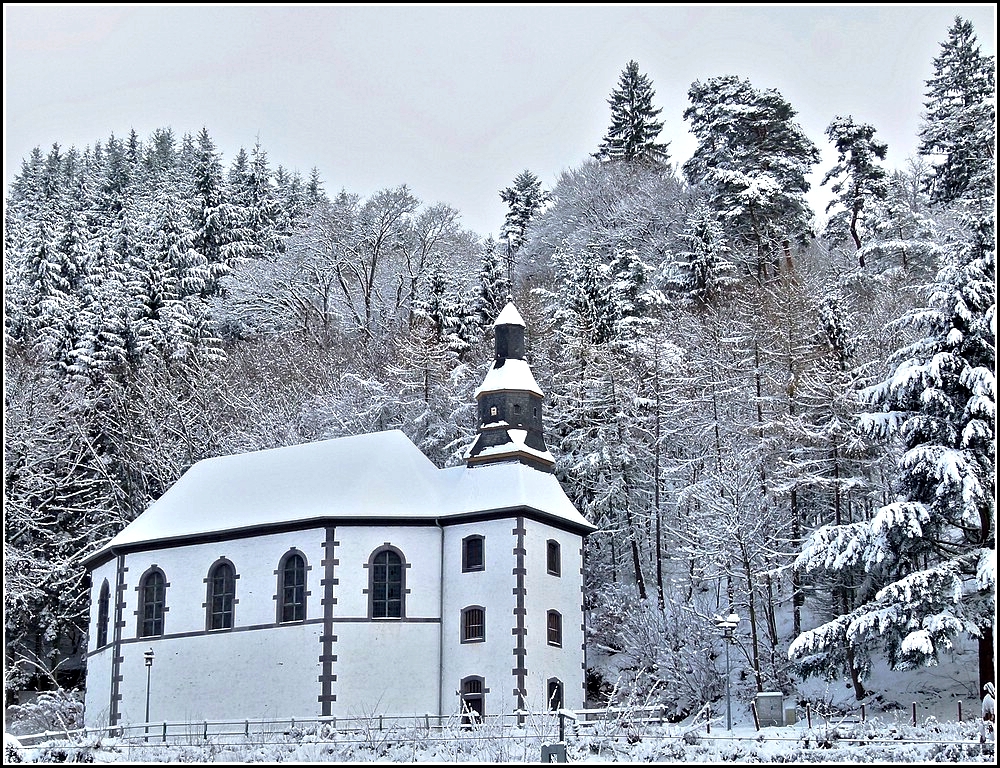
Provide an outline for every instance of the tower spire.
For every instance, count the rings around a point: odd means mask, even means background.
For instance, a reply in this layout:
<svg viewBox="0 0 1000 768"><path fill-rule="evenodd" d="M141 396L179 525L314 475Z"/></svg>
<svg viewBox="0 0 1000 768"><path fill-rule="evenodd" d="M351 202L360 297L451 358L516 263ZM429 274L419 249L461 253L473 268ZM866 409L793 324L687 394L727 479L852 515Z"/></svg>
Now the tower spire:
<svg viewBox="0 0 1000 768"><path fill-rule="evenodd" d="M482 384L475 392L478 408L479 425L477 439L466 454L467 466L476 466L489 463L516 461L543 471L551 471L555 461L545 446L542 417L542 405L544 394L538 385L525 359L525 323L509 296L508 302L494 322L495 359Z"/></svg>

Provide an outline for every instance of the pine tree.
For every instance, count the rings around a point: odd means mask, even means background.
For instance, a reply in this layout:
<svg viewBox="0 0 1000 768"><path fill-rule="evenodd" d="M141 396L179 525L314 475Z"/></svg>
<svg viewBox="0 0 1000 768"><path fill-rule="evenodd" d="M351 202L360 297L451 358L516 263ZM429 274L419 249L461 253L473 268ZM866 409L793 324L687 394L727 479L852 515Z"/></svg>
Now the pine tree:
<svg viewBox="0 0 1000 768"><path fill-rule="evenodd" d="M826 129L827 135L838 151L837 165L827 172L821 184L836 180L830 189L837 197L829 202L826 211L838 205L845 209L849 218L849 230L858 252L862 250L862 241L859 230L865 208L870 208L873 201L885 199L887 195L886 172L876 161L885 159L888 148L886 144L874 140L875 129L867 124L856 123L851 116L845 118L837 116ZM859 254L859 266L865 267L863 254Z"/></svg>
<svg viewBox="0 0 1000 768"><path fill-rule="evenodd" d="M639 72L639 65L631 59L620 76L617 88L613 90L608 102L611 107L612 119L610 127L594 157L601 160L638 161L653 164L665 165L669 160L668 143L657 143L656 140L663 128L663 122L655 120L663 109L653 107L654 89L648 76Z"/></svg>
<svg viewBox="0 0 1000 768"><path fill-rule="evenodd" d="M548 193L543 190L540 180L530 170L524 170L516 177L512 186L500 191L500 198L508 205L509 209L500 233L500 239L506 241L509 250L508 261L512 260L512 254L521 248L525 242L525 236L528 225L532 219L542 208L549 199ZM511 264L508 263L508 277L510 277Z"/></svg>
<svg viewBox="0 0 1000 768"><path fill-rule="evenodd" d="M688 92L691 106L683 113L699 143L693 155L682 168L689 183L704 187L709 196L711 206L724 222L732 245L749 249L752 268L760 278L766 277L769 263L777 275L782 252L787 263L791 260L791 240L806 238L813 214L804 196L811 186L805 177L819 160L818 150L793 119L796 113L775 89L757 90L746 80L733 76L723 76L692 84Z"/></svg>
<svg viewBox="0 0 1000 768"><path fill-rule="evenodd" d="M948 39L941 44L941 53L933 60L934 74L927 82L926 111L920 133L919 154L940 158L927 182L933 203L949 203L959 199L977 199L995 194L996 88L995 57L982 55L971 23L956 15L954 24L948 31Z"/></svg>

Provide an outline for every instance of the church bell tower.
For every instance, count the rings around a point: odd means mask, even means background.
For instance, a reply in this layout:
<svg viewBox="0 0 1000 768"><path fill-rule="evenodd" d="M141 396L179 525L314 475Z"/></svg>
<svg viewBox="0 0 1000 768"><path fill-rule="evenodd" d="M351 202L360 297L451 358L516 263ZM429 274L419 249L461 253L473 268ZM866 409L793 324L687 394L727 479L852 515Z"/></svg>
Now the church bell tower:
<svg viewBox="0 0 1000 768"><path fill-rule="evenodd" d="M516 461L545 472L551 472L555 461L545 446L542 421L542 405L544 394L537 384L525 359L525 324L513 301L509 300L493 324L495 340L495 359L481 386L475 392L478 408L479 433L476 440L465 456L469 467L492 463Z"/></svg>

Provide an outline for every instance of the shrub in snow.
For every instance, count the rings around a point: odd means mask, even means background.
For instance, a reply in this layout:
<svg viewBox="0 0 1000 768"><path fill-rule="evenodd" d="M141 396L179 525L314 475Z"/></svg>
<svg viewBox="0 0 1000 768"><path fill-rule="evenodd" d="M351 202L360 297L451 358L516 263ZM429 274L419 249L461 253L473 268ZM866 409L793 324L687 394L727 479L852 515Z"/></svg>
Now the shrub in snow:
<svg viewBox="0 0 1000 768"><path fill-rule="evenodd" d="M32 701L9 707L6 714L7 727L13 733L22 735L58 731L66 732L83 726L83 701L81 692L58 689L42 692Z"/></svg>

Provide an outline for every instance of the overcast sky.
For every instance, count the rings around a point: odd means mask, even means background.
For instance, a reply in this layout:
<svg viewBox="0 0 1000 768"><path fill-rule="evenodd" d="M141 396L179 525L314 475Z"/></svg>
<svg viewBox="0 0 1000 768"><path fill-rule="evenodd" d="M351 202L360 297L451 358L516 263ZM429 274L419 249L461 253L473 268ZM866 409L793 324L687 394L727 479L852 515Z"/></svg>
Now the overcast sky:
<svg viewBox="0 0 1000 768"><path fill-rule="evenodd" d="M789 6L398 6L65 6L4 3L4 187L34 147L84 146L135 130L144 141L157 128L170 127L178 137L207 127L228 167L238 149L260 142L272 163L304 174L317 166L329 193L344 189L364 195L405 182L423 202L446 202L461 211L464 225L482 235L498 232L507 208L497 195L522 169L531 169L549 189L562 171L577 167L596 149L610 122L607 99L630 58L651 78L674 160L682 163L695 149L684 115L690 83L729 73L745 77L758 89L775 88L792 105L805 132L824 152L813 186L835 160L823 130L838 113L872 124L889 147L888 167L901 167L916 150L926 79L956 14L973 22L983 54L995 54L995 5ZM811 199L821 208L825 192Z"/></svg>

